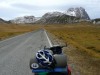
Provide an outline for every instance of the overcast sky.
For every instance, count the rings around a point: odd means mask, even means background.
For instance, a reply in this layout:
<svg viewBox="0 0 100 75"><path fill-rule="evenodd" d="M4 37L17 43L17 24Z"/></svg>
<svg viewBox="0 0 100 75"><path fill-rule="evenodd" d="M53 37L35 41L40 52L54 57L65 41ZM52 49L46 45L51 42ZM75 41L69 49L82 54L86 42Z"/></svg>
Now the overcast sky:
<svg viewBox="0 0 100 75"><path fill-rule="evenodd" d="M85 9L89 15L91 19L92 17L92 19L95 18L100 18L100 0L0 0L0 18L2 18L6 20L8 20L12 19L16 17L28 15L26 16L31 15L38 17L41 17L44 13L49 12L57 11L61 12L65 12L68 8L73 7L81 7L85 8Z"/></svg>

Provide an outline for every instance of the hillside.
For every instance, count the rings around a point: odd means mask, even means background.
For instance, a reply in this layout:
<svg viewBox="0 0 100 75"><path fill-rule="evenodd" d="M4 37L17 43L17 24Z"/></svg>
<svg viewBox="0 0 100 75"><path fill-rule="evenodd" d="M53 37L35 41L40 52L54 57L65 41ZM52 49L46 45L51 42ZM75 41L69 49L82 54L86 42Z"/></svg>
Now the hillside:
<svg viewBox="0 0 100 75"><path fill-rule="evenodd" d="M12 20L9 21L12 23L21 24L19 23L24 24L27 23L25 24L32 23L33 23L40 19L39 17L29 16L25 16L21 17L18 17Z"/></svg>
<svg viewBox="0 0 100 75"><path fill-rule="evenodd" d="M10 21L2 20L4 19L0 18L0 23L10 23Z"/></svg>

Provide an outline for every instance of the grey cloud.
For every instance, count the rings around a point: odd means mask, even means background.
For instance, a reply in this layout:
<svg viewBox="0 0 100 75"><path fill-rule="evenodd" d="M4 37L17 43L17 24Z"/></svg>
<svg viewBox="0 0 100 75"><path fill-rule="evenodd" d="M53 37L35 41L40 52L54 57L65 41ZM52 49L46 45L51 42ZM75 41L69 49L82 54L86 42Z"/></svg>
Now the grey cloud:
<svg viewBox="0 0 100 75"><path fill-rule="evenodd" d="M32 5L21 3L17 3L15 4L11 4L12 7L21 9L24 10L22 9L31 10L39 10L40 8L38 6Z"/></svg>
<svg viewBox="0 0 100 75"><path fill-rule="evenodd" d="M43 11L41 10L56 10L61 9L59 8L63 6L62 5L60 6L54 5L56 6L38 6L26 4L20 3L18 4L12 4L11 6L16 9L16 8L19 9L31 11L35 11L39 10Z"/></svg>
<svg viewBox="0 0 100 75"><path fill-rule="evenodd" d="M35 10L33 11L38 10L49 10L47 9L52 10L62 10L60 11L65 10L66 10L71 7L78 6L82 5L83 4L77 5L79 4L67 4L59 5L45 6L39 6L27 4L21 3L14 3L16 4L11 4L12 7L21 9L24 10L22 9L27 10Z"/></svg>
<svg viewBox="0 0 100 75"><path fill-rule="evenodd" d="M100 4L99 6L100 0L93 0L93 2L90 2L90 0L86 2L85 0L84 1L82 0L81 2L78 0L75 2L73 2L67 3L67 0L66 1L66 2L60 5L45 6L41 6L29 4L25 3L27 4L23 3L25 2L21 3L20 2L16 3L10 4L11 8L7 7L9 8L3 7L5 8L0 8L0 17L3 17L9 19L7 18L11 19L9 18L14 18L21 14L28 14L32 15L33 14L35 16L42 16L44 13L54 11L63 11L63 12L67 10L68 8L73 7L81 7L85 8L88 13L92 19L93 18L100 17ZM4 0L0 0L0 2L2 1ZM96 2L97 1L99 2Z"/></svg>

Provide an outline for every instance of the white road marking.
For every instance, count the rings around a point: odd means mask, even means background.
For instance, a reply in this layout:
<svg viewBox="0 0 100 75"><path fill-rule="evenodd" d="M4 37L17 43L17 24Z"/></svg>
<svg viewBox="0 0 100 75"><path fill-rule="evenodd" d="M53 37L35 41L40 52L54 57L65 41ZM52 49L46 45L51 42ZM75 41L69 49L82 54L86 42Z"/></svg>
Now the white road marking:
<svg viewBox="0 0 100 75"><path fill-rule="evenodd" d="M46 32L46 30L44 30L44 32L46 36L49 43L50 47L54 47L53 46L50 39L49 38Z"/></svg>

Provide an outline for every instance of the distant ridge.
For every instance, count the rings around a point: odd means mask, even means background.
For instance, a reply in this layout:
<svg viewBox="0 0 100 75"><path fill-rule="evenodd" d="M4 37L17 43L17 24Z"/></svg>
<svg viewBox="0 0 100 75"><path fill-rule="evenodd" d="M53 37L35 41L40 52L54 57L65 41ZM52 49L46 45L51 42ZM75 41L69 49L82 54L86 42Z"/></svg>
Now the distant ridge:
<svg viewBox="0 0 100 75"><path fill-rule="evenodd" d="M0 23L12 23L10 21L2 20L4 19L0 18Z"/></svg>
<svg viewBox="0 0 100 75"><path fill-rule="evenodd" d="M12 20L9 20L13 23L17 23L17 24L21 23L25 24L23 23L33 23L40 19L39 17L29 16L25 16L21 17L18 17Z"/></svg>

